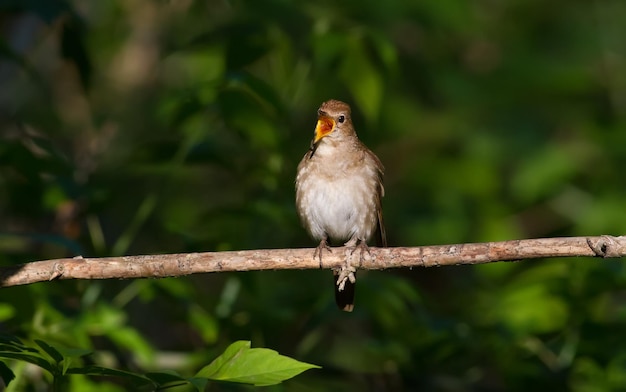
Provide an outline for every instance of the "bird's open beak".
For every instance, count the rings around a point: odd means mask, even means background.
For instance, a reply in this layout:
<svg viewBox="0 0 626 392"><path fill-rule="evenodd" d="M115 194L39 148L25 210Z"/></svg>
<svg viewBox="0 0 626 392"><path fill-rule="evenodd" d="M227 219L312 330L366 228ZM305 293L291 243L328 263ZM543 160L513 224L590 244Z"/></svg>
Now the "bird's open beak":
<svg viewBox="0 0 626 392"><path fill-rule="evenodd" d="M335 127L335 122L332 118L325 116L319 116L317 124L315 130L315 137L313 143L316 143L324 137L331 133Z"/></svg>

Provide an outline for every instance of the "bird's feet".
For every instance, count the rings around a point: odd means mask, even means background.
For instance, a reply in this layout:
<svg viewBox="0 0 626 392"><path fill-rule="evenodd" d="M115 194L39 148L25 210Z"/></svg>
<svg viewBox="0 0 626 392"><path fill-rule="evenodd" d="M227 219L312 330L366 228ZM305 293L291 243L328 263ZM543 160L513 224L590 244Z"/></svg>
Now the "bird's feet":
<svg viewBox="0 0 626 392"><path fill-rule="evenodd" d="M318 246L315 249L313 258L319 257L320 269L324 268L323 267L322 260L322 253L323 249L326 249L327 251L332 253L332 251L329 245L328 244L327 239L325 236L320 242Z"/></svg>
<svg viewBox="0 0 626 392"><path fill-rule="evenodd" d="M338 291L343 291L348 281L353 284L356 282L356 278L355 274L357 269L353 266L352 267L350 260L350 256L346 255L345 263L339 269L336 274L337 277L336 284L338 287Z"/></svg>
<svg viewBox="0 0 626 392"><path fill-rule="evenodd" d="M344 244L348 249L346 253L347 259L349 253L349 257L353 257L355 252L359 249L359 265L366 259L365 255L366 253L371 259L371 253L367 244L365 241L354 238Z"/></svg>
<svg viewBox="0 0 626 392"><path fill-rule="evenodd" d="M343 266L341 266L337 274L337 279L336 283L339 291L343 291L348 280L353 284L357 281L355 276L356 268L352 264L352 259L353 261L355 251L359 248L359 266L365 258L365 252L370 253L369 249L365 241L360 241L357 239L352 239L344 244L346 247L346 258Z"/></svg>
<svg viewBox="0 0 626 392"><path fill-rule="evenodd" d="M368 257L372 258L371 257L371 253L369 248L366 242L361 240L356 245L350 246L348 242L345 246L352 247L351 251L351 255L355 253L355 251L359 250L359 264L360 264L366 259L365 255L367 252Z"/></svg>

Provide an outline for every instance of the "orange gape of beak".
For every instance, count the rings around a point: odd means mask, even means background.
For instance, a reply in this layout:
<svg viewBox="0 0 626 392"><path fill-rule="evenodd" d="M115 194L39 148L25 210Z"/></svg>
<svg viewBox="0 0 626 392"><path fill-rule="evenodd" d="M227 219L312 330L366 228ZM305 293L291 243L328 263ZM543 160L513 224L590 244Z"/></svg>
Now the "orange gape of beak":
<svg viewBox="0 0 626 392"><path fill-rule="evenodd" d="M334 120L329 117L323 116L319 118L315 130L315 134L314 143L316 143L322 138L326 136L332 132L335 126Z"/></svg>

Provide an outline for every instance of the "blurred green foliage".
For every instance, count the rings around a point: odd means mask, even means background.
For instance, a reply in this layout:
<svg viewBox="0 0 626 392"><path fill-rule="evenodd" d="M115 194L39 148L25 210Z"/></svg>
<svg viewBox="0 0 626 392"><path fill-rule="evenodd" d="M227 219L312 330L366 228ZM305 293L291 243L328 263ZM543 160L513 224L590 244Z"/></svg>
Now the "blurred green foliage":
<svg viewBox="0 0 626 392"><path fill-rule="evenodd" d="M311 140L318 104L331 97L352 103L358 135L386 164L384 212L391 246L410 246L572 235L624 234L626 144L626 3L618 0L477 2L400 0L347 2L142 0L93 2L4 0L0 6L0 265L77 255L98 256L314 246L296 219L293 186L295 169ZM189 376L239 338L324 368L305 373L273 390L322 391L513 391L544 390L605 391L623 388L626 371L626 272L621 262L583 258L360 273L355 313L346 315L334 308L329 271L289 271L207 275L176 279L124 281L58 281L0 290L0 325L3 332L60 346L94 350L93 364L131 371L173 370ZM37 390L47 383L44 375L18 363L13 390ZM70 384L71 390L125 390L113 384L80 378ZM239 390L244 387L220 385L209 390Z"/></svg>

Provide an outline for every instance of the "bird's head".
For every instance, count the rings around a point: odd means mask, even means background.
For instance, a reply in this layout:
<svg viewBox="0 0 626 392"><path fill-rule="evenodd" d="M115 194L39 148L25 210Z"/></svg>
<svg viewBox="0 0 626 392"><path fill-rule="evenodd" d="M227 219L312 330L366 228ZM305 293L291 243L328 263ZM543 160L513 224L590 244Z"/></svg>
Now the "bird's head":
<svg viewBox="0 0 626 392"><path fill-rule="evenodd" d="M349 105L343 102L335 100L330 100L323 103L318 110L318 119L312 144L317 145L324 137L339 138L345 136L354 134L354 130L351 119L351 110Z"/></svg>

